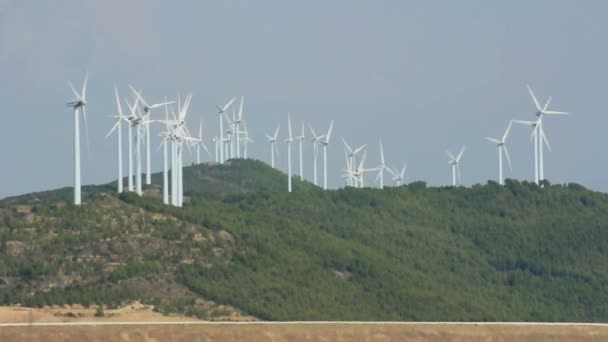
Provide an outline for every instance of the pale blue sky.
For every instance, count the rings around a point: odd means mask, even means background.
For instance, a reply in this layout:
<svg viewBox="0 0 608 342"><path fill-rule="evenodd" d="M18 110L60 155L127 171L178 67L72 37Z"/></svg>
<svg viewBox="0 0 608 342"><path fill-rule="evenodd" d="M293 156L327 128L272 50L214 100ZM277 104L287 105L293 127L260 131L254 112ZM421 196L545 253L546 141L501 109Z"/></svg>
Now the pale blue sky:
<svg viewBox="0 0 608 342"><path fill-rule="evenodd" d="M407 159L410 171L408 181L424 180L435 186L449 183L450 177L445 148L455 152L464 144L468 149L462 160L463 181L469 185L497 177L496 148L483 140L483 136L501 136L510 118L533 119L533 105L524 85L529 82L540 98L553 97L552 108L571 112L571 116L546 119L545 130L554 151L545 156L546 176L551 182L576 182L597 190L608 191L606 145L608 77L607 60L608 2L599 1L218 1L0 1L0 91L2 102L0 197L72 185L72 115L63 102L72 98L66 80L80 85L86 69L90 73L88 113L92 152L90 161L83 155L83 184L107 182L115 178L115 138L103 139L113 121L107 116L115 112L113 84L126 96L128 83L143 88L145 95L153 100L193 91L190 130L195 131L200 117L205 118L207 138L216 135L218 122L213 105L234 96L246 96L245 113L254 142L250 151L255 158L270 159L264 136L280 121L284 129L288 110L297 122L303 118L323 132L332 118L336 120L330 163L331 186L342 185L338 172L345 164L339 137L344 136L350 143L370 143L369 166L378 163L377 140L383 138L388 165L399 166ZM514 168L506 177L532 179L530 130L515 126L509 145ZM306 176L311 179L311 151L307 145ZM162 155L154 153L154 170L160 170ZM285 146L281 147L280 167L286 169Z"/></svg>

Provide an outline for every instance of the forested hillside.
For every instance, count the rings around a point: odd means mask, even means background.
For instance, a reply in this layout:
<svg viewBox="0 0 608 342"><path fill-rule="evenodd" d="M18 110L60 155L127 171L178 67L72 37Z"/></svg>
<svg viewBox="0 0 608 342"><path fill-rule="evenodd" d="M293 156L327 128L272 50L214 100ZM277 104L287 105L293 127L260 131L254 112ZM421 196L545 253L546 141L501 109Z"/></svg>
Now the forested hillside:
<svg viewBox="0 0 608 342"><path fill-rule="evenodd" d="M0 302L4 304L45 305L71 303L115 305L135 298L156 305L161 312L177 311L206 318L221 316L230 310L269 320L467 320L608 321L608 196L576 185L537 185L509 180L504 188L493 182L468 188L455 187L428 188L422 181L396 188L323 191L305 182L294 182L295 193L284 193L286 176L258 161L239 161L227 166L196 165L184 170L187 202L184 208L165 207L158 199L158 187L149 187L147 197L115 193L112 184L86 187L83 207L69 205L70 188L0 200Z"/></svg>

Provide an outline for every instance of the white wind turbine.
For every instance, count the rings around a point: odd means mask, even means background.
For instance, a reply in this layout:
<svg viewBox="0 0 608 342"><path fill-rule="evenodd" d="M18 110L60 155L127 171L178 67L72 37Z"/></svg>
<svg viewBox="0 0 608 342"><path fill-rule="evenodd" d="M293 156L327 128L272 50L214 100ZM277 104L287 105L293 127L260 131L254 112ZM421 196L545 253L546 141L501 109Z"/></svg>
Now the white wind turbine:
<svg viewBox="0 0 608 342"><path fill-rule="evenodd" d="M365 173L370 172L378 171L377 167L368 169L364 168L364 163L367 155L367 151L365 151L356 170L344 170L354 182L355 184L359 184L355 187L364 188ZM353 167L350 164L349 167Z"/></svg>
<svg viewBox="0 0 608 342"><path fill-rule="evenodd" d="M535 129L541 132L536 135L538 149L538 155L539 163L538 174L539 181L544 181L544 166L543 145L541 139L544 139L546 144L548 145L544 132L542 122L542 118L546 115L566 115L569 113L565 112L554 111L548 110L549 103L552 101L550 96L544 107L541 107L530 86L528 84L527 87L536 107L536 113L535 113L538 118L538 123Z"/></svg>
<svg viewBox="0 0 608 342"><path fill-rule="evenodd" d="M342 140L345 147L347 162L351 169L356 163L356 158L357 154L364 150L367 146L367 144L362 145L357 148L353 150L343 137ZM353 181L353 177L348 179L348 184L351 186L356 186Z"/></svg>
<svg viewBox="0 0 608 342"><path fill-rule="evenodd" d="M405 179L405 174L407 167L407 160L404 164L403 168L402 168L400 173L398 173L389 168L386 169L391 173L393 177L393 181L395 181L397 186L401 186Z"/></svg>
<svg viewBox="0 0 608 342"><path fill-rule="evenodd" d="M325 140L321 141L322 147L323 147L324 167L324 189L326 190L328 189L327 180L328 182L327 173L327 148L329 144L330 139L334 123L333 119L330 124L330 126L326 135L325 136Z"/></svg>
<svg viewBox="0 0 608 342"><path fill-rule="evenodd" d="M81 180L80 157L80 134L79 113L81 109L82 111L83 124L85 129L85 136L87 144L87 150L88 148L88 132L86 120L86 107L87 103L86 98L86 90L88 78L88 73L86 73L82 89L81 94L76 91L72 84L68 80L68 83L76 99L66 103L67 106L73 108L74 114L74 205L81 205Z"/></svg>
<svg viewBox="0 0 608 342"><path fill-rule="evenodd" d="M544 136L544 132L536 129L539 124L540 117L537 121L517 120L513 120L513 123L521 124L532 128L531 140L533 140L534 154L534 182L539 185L539 164L538 151L539 151L538 144L543 142L548 145L549 150L551 150L545 135ZM539 134L543 135L539 139Z"/></svg>
<svg viewBox="0 0 608 342"><path fill-rule="evenodd" d="M178 114L175 126L174 127L174 133L176 142L174 152L174 168L172 168L174 176L172 180L173 184L172 189L174 189L175 205L179 207L183 207L183 152L184 142L196 142L199 140L191 137L186 126L186 122L185 121L191 101L193 95L189 94L188 95L183 106L178 105Z"/></svg>
<svg viewBox="0 0 608 342"><path fill-rule="evenodd" d="M346 174L342 176L348 179L346 180L355 187L359 188L363 187L364 168L364 164L367 153L367 151L364 152L359 164L356 169L353 169L354 165L349 157L346 148L345 150L345 155L347 163L347 168L342 170Z"/></svg>
<svg viewBox="0 0 608 342"><path fill-rule="evenodd" d="M118 92L116 87L114 87L117 106L117 114L115 115L116 121L114 125L111 130L107 133L106 138L109 137L117 128L118 145L117 152L118 160L117 189L118 193L123 193L123 168L122 161L123 163L122 152L122 122L125 121L129 124L129 120L123 115L119 97Z"/></svg>
<svg viewBox="0 0 608 342"><path fill-rule="evenodd" d="M458 175L458 184L462 184L460 168L459 164L463 154L465 150L465 147L463 146L460 151L456 158L448 151L446 151L450 159L448 163L451 167L452 171L452 186L456 186L457 185L456 178Z"/></svg>
<svg viewBox="0 0 608 342"><path fill-rule="evenodd" d="M288 115L288 138L284 141L287 143L288 175L288 192L292 192L292 175L291 150L291 145L294 140L292 131L291 122L291 117L289 112Z"/></svg>
<svg viewBox="0 0 608 342"><path fill-rule="evenodd" d="M506 143L513 121L511 121L501 139L489 138L491 137L485 137L485 139L495 144L498 148L499 175L499 184L504 186L503 167L503 163L502 158L503 154L503 150L510 168L512 171L512 167Z"/></svg>
<svg viewBox="0 0 608 342"><path fill-rule="evenodd" d="M141 95L141 90L139 93L129 84L130 89L139 96L139 99L143 105L144 114L144 118L146 122L143 127L146 138L146 183L147 185L151 184L151 165L150 142L150 130L151 110L174 103L175 101L164 102L150 105Z"/></svg>
<svg viewBox="0 0 608 342"><path fill-rule="evenodd" d="M220 133L219 137L220 155L219 162L223 164L225 160L224 141L223 116L226 111L232 104L236 99L236 97L232 97L224 106L216 105L216 106L218 110L219 118Z"/></svg>
<svg viewBox="0 0 608 342"><path fill-rule="evenodd" d="M376 178L376 181L380 180L380 188L383 189L384 187L384 172L387 168L385 161L384 155L382 142L380 141L379 145L380 147L380 153L381 161L380 165L376 168L379 173L378 174Z"/></svg>
<svg viewBox="0 0 608 342"><path fill-rule="evenodd" d="M136 130L136 172L135 181L136 193L141 196L143 194L142 185L142 155L141 146L144 134L143 129L148 122L146 117L141 115L138 105L139 101L141 101L141 90L138 92L134 91L136 98L133 107L129 105L131 112L129 119L132 125ZM129 165L131 168L131 160Z"/></svg>
<svg viewBox="0 0 608 342"><path fill-rule="evenodd" d="M299 177L302 182L304 180L303 169L303 143L305 139L305 130L304 121L302 121L301 134L294 139L299 142Z"/></svg>
<svg viewBox="0 0 608 342"><path fill-rule="evenodd" d="M323 135L319 136L318 137L311 125L309 123L309 128L311 133L313 137L311 141L313 145L313 184L316 186L318 183L317 171L318 171L317 163L318 153L318 147L322 142Z"/></svg>
<svg viewBox="0 0 608 342"><path fill-rule="evenodd" d="M277 127L275 131L273 136L266 134L267 139L270 144L271 156L271 167L275 169L275 156L274 154L276 149L278 155L278 151L277 140L280 128L280 125L277 125Z"/></svg>

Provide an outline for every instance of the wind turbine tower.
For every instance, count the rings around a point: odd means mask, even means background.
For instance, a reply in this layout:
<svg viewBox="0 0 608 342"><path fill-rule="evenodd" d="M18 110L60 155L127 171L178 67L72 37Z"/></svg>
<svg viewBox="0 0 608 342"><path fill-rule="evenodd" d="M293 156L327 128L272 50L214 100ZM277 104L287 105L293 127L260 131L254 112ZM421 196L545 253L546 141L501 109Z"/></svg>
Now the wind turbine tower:
<svg viewBox="0 0 608 342"><path fill-rule="evenodd" d="M330 124L330 126L326 135L325 136L325 140L321 142L323 148L324 168L324 189L327 191L328 187L327 180L328 182L327 173L327 148L329 144L330 139L334 123L333 119Z"/></svg>
<svg viewBox="0 0 608 342"><path fill-rule="evenodd" d="M68 83L75 97L75 99L65 104L69 107L73 108L74 114L74 205L81 205L81 180L80 157L80 122L79 124L80 111L82 111L83 122L85 130L85 134L87 141L87 148L88 146L88 134L86 120L86 90L88 78L88 74L87 72L83 85L82 90L80 95L75 89L69 80Z"/></svg>
<svg viewBox="0 0 608 342"><path fill-rule="evenodd" d="M287 144L288 170L288 192L292 193L292 175L291 150L291 145L294 140L292 132L291 121L290 113L288 113L288 138L285 140Z"/></svg>

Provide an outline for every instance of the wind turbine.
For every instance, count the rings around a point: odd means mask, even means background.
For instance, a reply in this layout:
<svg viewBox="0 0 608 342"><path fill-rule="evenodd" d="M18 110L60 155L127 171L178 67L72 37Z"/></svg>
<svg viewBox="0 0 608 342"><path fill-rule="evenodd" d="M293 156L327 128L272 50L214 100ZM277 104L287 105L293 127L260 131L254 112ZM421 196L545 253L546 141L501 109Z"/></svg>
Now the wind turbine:
<svg viewBox="0 0 608 342"><path fill-rule="evenodd" d="M364 150L367 146L367 144L362 145L357 148L353 150L343 137L342 140L345 147L345 151L348 152L346 156L348 163L352 169L356 162L356 158L357 154ZM356 186L356 184L353 184L352 180L354 179L350 178L349 179L350 185L352 186Z"/></svg>
<svg viewBox="0 0 608 342"><path fill-rule="evenodd" d="M544 132L538 130L537 127L538 127L540 118L536 121L518 120L513 120L513 124L514 123L520 124L528 126L532 128L531 140L533 140L534 152L534 182L539 185L539 161L538 154L539 150L538 145L540 139L543 139L549 148L550 150L547 139L544 136ZM542 134L544 138L539 139L538 134Z"/></svg>
<svg viewBox="0 0 608 342"><path fill-rule="evenodd" d="M538 171L539 175L539 181L544 181L544 166L543 145L540 139L544 139L547 145L546 139L543 128L542 123L542 118L546 115L567 115L567 112L553 111L547 109L551 101L551 97L549 97L544 107L541 107L530 86L527 85L528 90L532 98L536 108L536 113L535 113L538 118L538 123L535 129L541 133L536 134L537 144L539 151L538 150L539 167Z"/></svg>
<svg viewBox="0 0 608 342"><path fill-rule="evenodd" d="M301 134L300 136L295 137L295 140L298 141L299 145L299 176L301 181L305 180L304 179L303 170L303 142L305 139L305 130L304 121L302 121Z"/></svg>
<svg viewBox="0 0 608 342"><path fill-rule="evenodd" d="M285 140L287 144L288 168L288 192L292 192L292 171L291 166L292 168L291 157L291 145L294 140L292 130L290 113L288 113L288 138Z"/></svg>
<svg viewBox="0 0 608 342"><path fill-rule="evenodd" d="M271 136L267 134L266 135L268 142L270 142L271 158L271 167L275 169L275 160L274 153L276 149L278 154L278 146L276 145L279 131L281 126L277 125L277 127L275 131L273 136Z"/></svg>
<svg viewBox="0 0 608 342"><path fill-rule="evenodd" d="M457 184L456 180L456 176L458 176L458 184L462 184L461 178L461 174L459 164L463 154L465 150L465 147L463 146L460 151L456 158L448 151L446 151L450 159L448 163L451 167L452 171L452 186L456 186Z"/></svg>
<svg viewBox="0 0 608 342"><path fill-rule="evenodd" d="M150 128L151 110L157 108L171 104L175 102L175 101L164 102L150 105L141 95L141 90L139 93L129 84L130 89L136 94L138 95L140 100L143 105L144 115L144 119L147 120L143 127L145 129L146 143L146 183L147 185L151 184L151 166L150 143Z"/></svg>
<svg viewBox="0 0 608 342"><path fill-rule="evenodd" d="M224 141L223 116L226 111L232 104L236 99L236 97L232 97L224 106L216 105L219 115L219 123L220 129L219 127L220 133L219 139L220 145L220 163L224 163L225 160Z"/></svg>
<svg viewBox="0 0 608 342"><path fill-rule="evenodd" d="M87 150L88 148L88 132L86 120L86 107L87 103L86 98L86 90L88 79L88 74L86 72L81 94L76 91L72 84L68 80L68 83L76 99L66 103L67 106L73 108L74 114L74 205L81 205L81 180L80 157L80 134L79 113L82 109L82 115L85 132L85 136L87 144Z"/></svg>
<svg viewBox="0 0 608 342"><path fill-rule="evenodd" d="M380 180L380 188L383 189L384 187L384 172L387 168L385 161L384 155L382 142L380 140L380 150L381 164L376 168L379 172L376 178L376 181Z"/></svg>
<svg viewBox="0 0 608 342"><path fill-rule="evenodd" d="M309 123L309 128L311 133L313 137L311 141L313 145L313 184L316 185L318 184L318 179L317 174L318 168L317 166L318 148L322 141L323 135L319 136L318 137L311 125Z"/></svg>
<svg viewBox="0 0 608 342"><path fill-rule="evenodd" d="M117 106L117 114L115 115L116 121L114 125L111 130L107 133L106 138L109 137L117 128L118 146L117 151L118 161L117 190L118 194L123 192L123 183L122 146L122 122L124 121L129 122L123 114L117 89L118 88L114 87Z"/></svg>
<svg viewBox="0 0 608 342"><path fill-rule="evenodd" d="M324 189L326 190L328 189L327 180L327 147L329 144L334 122L334 120L332 120L330 124L330 126L326 135L325 136L325 140L321 142L323 148L324 164Z"/></svg>
<svg viewBox="0 0 608 342"><path fill-rule="evenodd" d="M357 168L358 169L352 170L344 170L354 182L355 184L359 183L357 187L361 188L365 187L364 186L365 173L369 172L378 171L378 169L377 168L373 168L369 169L364 168L364 163L367 155L367 151L365 151L363 155ZM348 166L352 167L352 165Z"/></svg>
<svg viewBox="0 0 608 342"><path fill-rule="evenodd" d="M513 121L511 121L501 139L498 139L487 137L484 138L494 144L498 147L499 175L499 184L504 186L503 167L503 163L502 158L503 154L503 150L510 168L512 171L512 167L506 143L508 135L512 126Z"/></svg>
<svg viewBox="0 0 608 342"><path fill-rule="evenodd" d="M389 168L386 169L391 173L393 177L393 181L395 181L397 186L401 186L405 179L405 174L407 167L407 160L404 164L403 168L402 168L400 173L398 173Z"/></svg>

